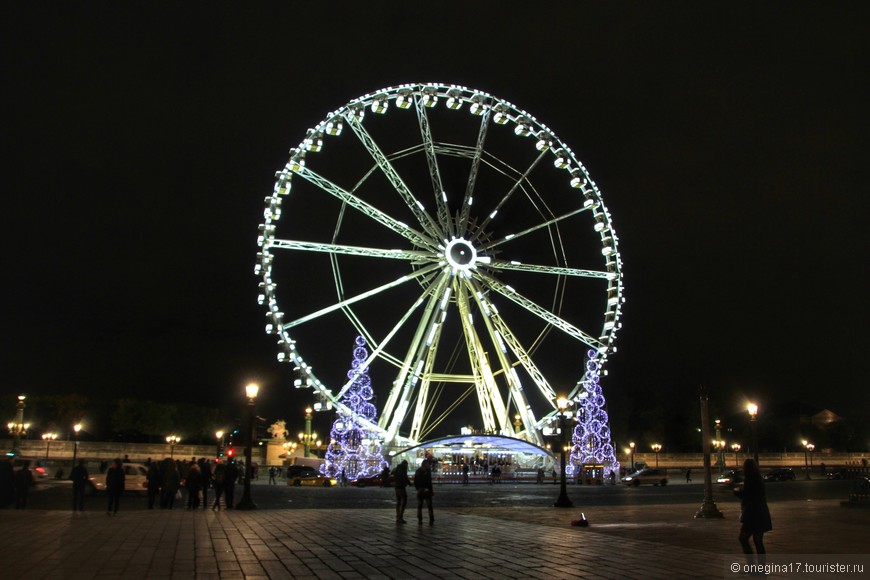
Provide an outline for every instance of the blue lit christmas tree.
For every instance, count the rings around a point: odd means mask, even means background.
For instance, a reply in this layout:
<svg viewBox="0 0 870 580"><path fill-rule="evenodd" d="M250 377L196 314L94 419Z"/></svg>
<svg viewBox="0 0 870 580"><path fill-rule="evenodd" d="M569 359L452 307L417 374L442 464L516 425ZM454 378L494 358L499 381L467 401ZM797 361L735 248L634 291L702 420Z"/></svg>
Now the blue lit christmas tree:
<svg viewBox="0 0 870 580"><path fill-rule="evenodd" d="M572 472L574 467L578 468L585 464L593 464L602 465L605 479L613 472L618 475L619 464L615 457L611 437L608 414L605 410L606 402L599 382L600 364L597 358L598 352L591 348L587 354L586 371L582 382L583 388L577 398L577 416L578 424L575 428L572 439L573 447L571 451L569 466Z"/></svg>
<svg viewBox="0 0 870 580"><path fill-rule="evenodd" d="M326 453L323 474L333 477L340 477L343 471L347 480L354 480L360 477L377 475L388 464L383 457L381 445L377 435L363 426L361 419L374 423L377 416L377 410L371 401L374 395L367 367L363 366L369 354L364 337L358 336L355 341L353 365L346 375L351 381L340 401L351 411L338 410L330 434L330 441Z"/></svg>

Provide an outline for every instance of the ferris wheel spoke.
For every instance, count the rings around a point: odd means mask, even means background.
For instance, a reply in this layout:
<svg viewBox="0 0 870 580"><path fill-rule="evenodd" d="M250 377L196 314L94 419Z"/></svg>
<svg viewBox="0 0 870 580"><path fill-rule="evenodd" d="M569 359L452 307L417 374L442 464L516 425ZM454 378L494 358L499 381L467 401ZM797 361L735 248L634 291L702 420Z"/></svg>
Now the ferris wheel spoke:
<svg viewBox="0 0 870 580"><path fill-rule="evenodd" d="M450 278L449 269L445 267L441 276L431 286L427 305L408 348L407 352L378 424L386 428L389 442L395 438L404 419L424 364L423 355L427 347L431 345L431 338L433 326L444 321Z"/></svg>
<svg viewBox="0 0 870 580"><path fill-rule="evenodd" d="M295 170L296 174L371 218L411 242L418 247L424 247L433 249L438 246L435 241L398 220L393 218L323 177L312 171L303 165Z"/></svg>
<svg viewBox="0 0 870 580"><path fill-rule="evenodd" d="M356 116L349 112L344 116L354 132L403 200L425 232L435 239L442 239L445 237L432 218L426 211L422 203L416 199L383 152Z"/></svg>
<svg viewBox="0 0 870 580"><path fill-rule="evenodd" d="M402 276L390 282L354 296L343 300L337 303L287 323L283 325L284 331L325 315L376 295L387 290L394 288L409 281L419 278L432 271L440 267L435 264L420 269L412 274Z"/></svg>
<svg viewBox="0 0 870 580"><path fill-rule="evenodd" d="M510 189L502 198L495 207L478 226L474 236L479 236L490 222L495 217L498 212L520 187L534 169L546 155L546 151L541 151L538 155L522 175L518 178Z"/></svg>
<svg viewBox="0 0 870 580"><path fill-rule="evenodd" d="M437 220L440 227L440 231L445 233L447 238L453 233L453 228L449 218L449 210L447 206L447 197L442 184L439 168L425 106L419 95L415 95L415 106L430 174L437 211Z"/></svg>
<svg viewBox="0 0 870 580"><path fill-rule="evenodd" d="M485 251L505 243L519 239L526 235L555 224L561 221L588 210L590 208L582 207L537 225L524 230L515 234L510 234L501 239L497 240L481 245L480 251Z"/></svg>
<svg viewBox="0 0 870 580"><path fill-rule="evenodd" d="M269 247L285 250L293 250L334 254L405 260L416 264L439 260L438 256L430 252L415 250L389 250L356 246L301 241L295 240L274 239Z"/></svg>
<svg viewBox="0 0 870 580"><path fill-rule="evenodd" d="M588 278L599 279L609 279L613 276L609 272L562 267L528 264L521 263L516 261L491 260L487 265L492 269L501 270L520 271Z"/></svg>
<svg viewBox="0 0 870 580"><path fill-rule="evenodd" d="M491 108L485 107L481 116L481 121L475 148L464 197L460 211L458 230L461 233L465 232L468 226L471 207L482 155L484 150L484 146L488 127Z"/></svg>
<svg viewBox="0 0 870 580"><path fill-rule="evenodd" d="M484 282L486 286L539 317L568 335L597 350L604 346L601 342L533 301L521 295L511 287L497 280L491 276L478 272L477 274Z"/></svg>

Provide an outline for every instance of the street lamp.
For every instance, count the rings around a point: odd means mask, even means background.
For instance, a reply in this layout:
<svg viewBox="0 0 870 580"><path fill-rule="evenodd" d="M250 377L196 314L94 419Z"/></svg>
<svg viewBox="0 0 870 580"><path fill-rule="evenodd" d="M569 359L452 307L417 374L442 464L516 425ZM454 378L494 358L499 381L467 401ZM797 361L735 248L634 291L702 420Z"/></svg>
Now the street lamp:
<svg viewBox="0 0 870 580"><path fill-rule="evenodd" d="M735 442L731 444L731 448L734 453L735 457L735 469L739 469L739 459L738 454L741 448L741 444Z"/></svg>
<svg viewBox="0 0 870 580"><path fill-rule="evenodd" d="M57 433L45 433L41 436L46 442L46 462L48 462L49 458L50 446L51 442L57 438Z"/></svg>
<svg viewBox="0 0 870 580"><path fill-rule="evenodd" d="M711 440L709 427L708 404L708 395L706 389L702 387L699 394L701 418L701 429L704 473L704 499L701 507L695 514L694 518L707 518L711 519L724 517L717 507L713 499L712 486L711 461L710 454Z"/></svg>
<svg viewBox="0 0 870 580"><path fill-rule="evenodd" d="M717 463L720 467L720 473L724 473L725 463L724 458L724 454L726 446L726 441L719 439L714 439L712 442L713 447L716 449L717 455Z"/></svg>
<svg viewBox="0 0 870 580"><path fill-rule="evenodd" d="M181 438L176 435L170 435L166 437L166 441L170 447L170 459L173 460L174 458L174 446L180 442Z"/></svg>
<svg viewBox="0 0 870 580"><path fill-rule="evenodd" d="M753 438L753 450L755 463L758 467L759 461L758 439L757 430L757 425L758 405L750 402L747 406L747 411L750 417L750 422Z"/></svg>
<svg viewBox="0 0 870 580"><path fill-rule="evenodd" d="M662 448L662 445L657 443L652 443L651 448L655 455L655 464L657 469L659 465L658 460L658 455Z"/></svg>
<svg viewBox="0 0 870 580"><path fill-rule="evenodd" d="M221 455L223 443L223 439L224 433L221 429L215 432L216 442L216 456L218 459Z"/></svg>
<svg viewBox="0 0 870 580"><path fill-rule="evenodd" d="M74 436L73 466L77 465L76 464L79 433L82 429L81 423L78 423L73 426Z"/></svg>
<svg viewBox="0 0 870 580"><path fill-rule="evenodd" d="M19 395L17 398L17 402L15 419L11 422L7 424L8 429L13 438L13 445L12 454L16 456L19 454L20 440L26 433L30 426L30 424L24 422L25 395Z"/></svg>
<svg viewBox="0 0 870 580"><path fill-rule="evenodd" d="M812 464L811 459L808 466L808 453L811 454L815 447L814 445L806 440L802 440L802 444L805 450L805 465L806 479L811 479L810 473Z"/></svg>
<svg viewBox="0 0 870 580"><path fill-rule="evenodd" d="M810 443L805 447L809 450L810 468L810 473L813 469L813 454L815 447L814 443ZM808 479L809 477L809 472L808 474Z"/></svg>
<svg viewBox="0 0 870 580"><path fill-rule="evenodd" d="M560 438L560 494L554 505L556 507L564 507L569 508L574 506L567 494L566 481L566 455L565 442L566 420L571 401L563 396L558 398L556 402L559 412Z"/></svg>
<svg viewBox="0 0 870 580"><path fill-rule="evenodd" d="M245 450L245 456L246 460L244 485L242 498L236 507L237 509L250 510L258 508L251 499L250 491L253 472L252 463L252 454L256 436L255 427L255 400L259 391L259 386L253 383L244 387L248 401L249 423L248 444Z"/></svg>
<svg viewBox="0 0 870 580"><path fill-rule="evenodd" d="M634 460L635 454L635 448L636 446L634 442L630 442L629 444L630 452L630 458L631 472L635 472L636 468L635 467L635 458Z"/></svg>
<svg viewBox="0 0 870 580"><path fill-rule="evenodd" d="M312 432L312 414L313 410L310 406L305 409L305 430L303 433L299 433L299 438L304 448L304 457L310 457L310 449L317 438L317 434Z"/></svg>

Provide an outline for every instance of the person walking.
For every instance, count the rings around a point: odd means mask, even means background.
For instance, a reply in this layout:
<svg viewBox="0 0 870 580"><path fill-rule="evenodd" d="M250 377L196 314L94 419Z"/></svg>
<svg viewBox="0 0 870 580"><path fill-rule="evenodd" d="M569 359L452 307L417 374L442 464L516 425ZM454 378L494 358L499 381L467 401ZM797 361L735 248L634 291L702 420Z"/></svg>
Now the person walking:
<svg viewBox="0 0 870 580"><path fill-rule="evenodd" d="M15 490L15 509L25 509L30 488L33 482L33 474L27 465L23 465L15 474L14 480Z"/></svg>
<svg viewBox="0 0 870 580"><path fill-rule="evenodd" d="M224 487L226 467L225 464L221 463L220 459L216 459L216 463L212 480L213 482L215 497L214 503L212 509L216 510L219 509L221 497L224 493Z"/></svg>
<svg viewBox="0 0 870 580"><path fill-rule="evenodd" d="M741 527L738 539L749 563L753 564L751 556L753 552L748 540L751 536L755 546L756 552L760 557L758 563L762 563L766 552L763 542L763 533L772 530L772 521L766 499L764 484L758 467L753 458L747 458L743 464L744 478L743 488L735 492L737 496L741 498L741 513L740 517Z"/></svg>
<svg viewBox="0 0 870 580"><path fill-rule="evenodd" d="M120 497L124 491L125 483L125 475L121 460L120 458L116 458L111 466L106 473L106 489L108 498L107 515L115 515L118 510Z"/></svg>
<svg viewBox="0 0 870 580"><path fill-rule="evenodd" d="M73 511L83 511L86 486L89 481L89 475L86 466L86 462L82 458L77 465L72 468L69 478L72 482L73 504Z"/></svg>
<svg viewBox="0 0 870 580"><path fill-rule="evenodd" d="M277 471L276 467L272 466L271 466L268 471L269 481L268 480L269 485L276 485L276 477Z"/></svg>
<svg viewBox="0 0 870 580"><path fill-rule="evenodd" d="M161 509L173 509L174 502L179 489L180 481L180 476L176 462L168 458L164 461L162 470L161 505Z"/></svg>
<svg viewBox="0 0 870 580"><path fill-rule="evenodd" d="M425 501L428 509L430 526L434 524L434 517L432 499L434 492L432 484L431 470L429 464L429 460L424 459L415 473L414 480L414 485L417 492L418 501L417 512L418 524L422 524L422 509Z"/></svg>
<svg viewBox="0 0 870 580"><path fill-rule="evenodd" d="M187 489L188 498L186 506L188 510L194 509L198 509L200 504L200 495L203 485L202 475L200 466L196 463L192 463L189 468L189 469L185 485Z"/></svg>
<svg viewBox="0 0 870 580"><path fill-rule="evenodd" d="M234 460L231 460L225 471L224 480L224 492L227 509L234 509L234 499L235 483L239 476L239 469Z"/></svg>
<svg viewBox="0 0 870 580"><path fill-rule="evenodd" d="M160 497L163 478L158 465L156 462L152 462L149 466L146 474L147 484L147 505L149 510L154 508L157 498Z"/></svg>
<svg viewBox="0 0 870 580"><path fill-rule="evenodd" d="M393 472L396 500L396 523L406 524L403 516L407 503L407 488L410 484L408 473L408 464L407 460L403 460Z"/></svg>
<svg viewBox="0 0 870 580"><path fill-rule="evenodd" d="M686 476L686 483L690 483L691 481L691 468L687 468L685 478Z"/></svg>
<svg viewBox="0 0 870 580"><path fill-rule="evenodd" d="M462 465L462 477L463 485L468 485L469 483L469 467L467 463L463 462Z"/></svg>
<svg viewBox="0 0 870 580"><path fill-rule="evenodd" d="M202 501L203 509L208 509L208 489L212 486L213 478L210 462L205 458L200 458L199 463L198 461L202 478Z"/></svg>

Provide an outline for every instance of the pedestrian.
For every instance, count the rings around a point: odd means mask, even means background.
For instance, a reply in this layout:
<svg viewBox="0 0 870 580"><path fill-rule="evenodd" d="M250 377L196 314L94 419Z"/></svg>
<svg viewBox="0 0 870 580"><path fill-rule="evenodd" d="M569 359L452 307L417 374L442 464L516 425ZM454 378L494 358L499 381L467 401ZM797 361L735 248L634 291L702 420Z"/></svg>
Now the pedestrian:
<svg viewBox="0 0 870 580"><path fill-rule="evenodd" d="M178 469L177 463L168 458L163 463L162 473L161 500L161 509L173 509L174 502L179 489L180 481L180 475Z"/></svg>
<svg viewBox="0 0 870 580"><path fill-rule="evenodd" d="M690 483L691 481L691 468L687 468L686 473L686 483Z"/></svg>
<svg viewBox="0 0 870 580"><path fill-rule="evenodd" d="M408 464L407 460L403 460L393 472L396 500L396 523L406 524L403 516L407 503L407 488L410 484L408 473Z"/></svg>
<svg viewBox="0 0 870 580"><path fill-rule="evenodd" d="M347 485L347 477L345 468L342 468L340 475L340 485L343 487Z"/></svg>
<svg viewBox="0 0 870 580"><path fill-rule="evenodd" d="M189 468L189 469L185 485L188 493L187 506L187 510L198 509L200 505L200 495L203 485L202 475L200 466L196 463L192 463Z"/></svg>
<svg viewBox="0 0 870 580"><path fill-rule="evenodd" d="M198 463L199 465L202 478L202 501L203 509L208 509L208 489L212 486L213 478L210 462L205 458L200 458Z"/></svg>
<svg viewBox="0 0 870 580"><path fill-rule="evenodd" d="M390 485L389 477L390 477L389 465L385 465L379 475L380 483L380 487L386 487Z"/></svg>
<svg viewBox="0 0 870 580"><path fill-rule="evenodd" d="M552 479L554 486L557 482L557 473L554 467L552 470Z"/></svg>
<svg viewBox="0 0 870 580"><path fill-rule="evenodd" d="M268 471L269 479L269 484L272 485L276 485L276 468L273 466L271 466Z"/></svg>
<svg viewBox="0 0 870 580"><path fill-rule="evenodd" d="M425 501L428 509L430 526L434 524L434 516L432 500L434 493L432 486L432 482L431 471L429 465L429 460L424 459L415 473L414 480L414 485L416 489L418 501L417 512L418 524L422 524L422 509Z"/></svg>
<svg viewBox="0 0 870 580"><path fill-rule="evenodd" d="M14 469L11 457L0 459L0 509L9 507L14 500Z"/></svg>
<svg viewBox="0 0 870 580"><path fill-rule="evenodd" d="M536 482L538 484L543 484L545 475L543 467L539 467L537 471Z"/></svg>
<svg viewBox="0 0 870 580"><path fill-rule="evenodd" d="M462 464L462 468L463 484L468 486L469 482L469 467L467 463L463 462Z"/></svg>
<svg viewBox="0 0 870 580"><path fill-rule="evenodd" d="M748 540L751 536L755 545L756 551L762 561L766 553L763 543L763 533L772 530L772 521L766 499L764 484L758 466L752 458L747 458L743 464L744 480L742 489L735 492L737 496L741 498L741 513L740 517L741 527L739 538L743 553L747 555L747 560L752 564L751 556L753 552Z"/></svg>
<svg viewBox="0 0 870 580"><path fill-rule="evenodd" d="M125 475L121 459L117 457L106 473L106 488L108 499L107 514L112 515L116 514L118 510L120 497L124 491L125 483Z"/></svg>
<svg viewBox="0 0 870 580"><path fill-rule="evenodd" d="M225 464L221 463L220 459L216 459L216 463L213 476L213 484L215 492L215 500L212 509L217 510L220 506L220 501L221 497L224 493L224 487L226 467Z"/></svg>
<svg viewBox="0 0 870 580"><path fill-rule="evenodd" d="M77 465L72 468L69 478L72 482L73 502L73 511L83 511L86 486L89 481L89 475L86 466L86 462L82 458Z"/></svg>
<svg viewBox="0 0 870 580"><path fill-rule="evenodd" d="M149 510L154 508L156 501L160 496L162 483L163 478L158 465L156 462L152 462L149 466L146 474L147 484L147 505Z"/></svg>
<svg viewBox="0 0 870 580"><path fill-rule="evenodd" d="M25 509L30 488L33 482L33 474L27 465L23 465L15 474L14 480L15 490L15 509Z"/></svg>
<svg viewBox="0 0 870 580"><path fill-rule="evenodd" d="M239 476L239 469L234 460L231 460L225 471L224 480L224 492L227 509L234 509L234 499L235 483Z"/></svg>

